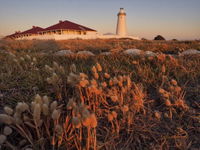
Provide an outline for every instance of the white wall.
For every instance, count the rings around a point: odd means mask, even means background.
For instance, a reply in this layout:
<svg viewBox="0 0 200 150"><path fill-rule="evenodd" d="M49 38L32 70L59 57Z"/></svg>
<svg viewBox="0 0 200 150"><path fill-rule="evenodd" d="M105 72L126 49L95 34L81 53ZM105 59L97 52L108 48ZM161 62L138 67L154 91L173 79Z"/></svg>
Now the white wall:
<svg viewBox="0 0 200 150"><path fill-rule="evenodd" d="M90 33L92 34L84 35L63 35L65 34L61 35L57 34L47 35L42 35L32 36L20 38L16 39L19 40L32 40L36 39L41 40L61 40L76 39L99 39L97 38L102 39L118 38L128 38L140 40L139 39L138 37L128 36L111 35L105 35Z"/></svg>

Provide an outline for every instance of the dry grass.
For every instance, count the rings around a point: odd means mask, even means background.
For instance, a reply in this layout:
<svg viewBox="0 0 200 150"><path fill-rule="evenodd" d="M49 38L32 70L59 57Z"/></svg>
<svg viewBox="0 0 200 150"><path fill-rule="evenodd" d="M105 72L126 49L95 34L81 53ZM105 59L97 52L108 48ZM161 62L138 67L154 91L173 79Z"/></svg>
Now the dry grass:
<svg viewBox="0 0 200 150"><path fill-rule="evenodd" d="M191 48L195 49L200 50L200 46L199 41L141 41L126 39L112 39L104 40L100 39L94 40L80 40L76 39L78 40L55 41L51 40L47 41L34 40L30 41L21 41L5 40L1 40L0 43L0 49L5 49L9 51L18 51L33 52L31 53L38 52L53 52L57 51L61 49L69 49L75 51L79 51L86 50L91 51L97 54L101 52L109 51L116 52L131 48L135 48L147 51L147 50L156 52L173 53L177 53Z"/></svg>
<svg viewBox="0 0 200 150"><path fill-rule="evenodd" d="M200 137L200 133L199 129L200 123L200 92L199 81L200 72L199 68L200 60L199 56L192 56L175 58L170 56L161 54L156 57L134 57L121 55L86 57L57 57L50 55L42 56L32 52L24 51L17 51L13 49L15 56L7 54L0 54L0 58L2 65L0 67L0 86L1 112L0 119L1 123L0 142L4 143L1 148L4 149L25 149L29 147L33 149L142 149L199 149L200 145L199 141ZM92 41L85 41L87 46ZM76 41L66 41L61 43L68 43ZM144 47L145 51L150 47ZM103 42L107 42L99 40L99 43ZM180 43L180 46L186 43Z"/></svg>

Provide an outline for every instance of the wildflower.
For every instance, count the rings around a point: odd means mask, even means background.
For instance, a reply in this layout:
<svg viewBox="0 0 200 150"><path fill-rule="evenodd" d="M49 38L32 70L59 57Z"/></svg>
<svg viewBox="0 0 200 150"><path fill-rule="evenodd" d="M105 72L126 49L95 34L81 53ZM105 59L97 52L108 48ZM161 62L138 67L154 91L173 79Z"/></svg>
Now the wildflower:
<svg viewBox="0 0 200 150"><path fill-rule="evenodd" d="M164 94L165 92L165 90L161 88L159 88L159 92L160 94Z"/></svg>
<svg viewBox="0 0 200 150"><path fill-rule="evenodd" d="M91 70L93 73L97 73L97 70L95 66L93 66Z"/></svg>
<svg viewBox="0 0 200 150"><path fill-rule="evenodd" d="M104 77L107 79L111 78L109 77L111 76L107 73L104 73Z"/></svg>
<svg viewBox="0 0 200 150"><path fill-rule="evenodd" d="M5 106L4 109L5 113L9 115L12 115L13 113L13 109L7 106Z"/></svg>
<svg viewBox="0 0 200 150"><path fill-rule="evenodd" d="M77 71L75 63L74 65L73 63L70 67L71 72L76 73Z"/></svg>
<svg viewBox="0 0 200 150"><path fill-rule="evenodd" d="M76 128L80 128L81 126L81 122L79 118L77 117L73 117L72 120L72 125Z"/></svg>
<svg viewBox="0 0 200 150"><path fill-rule="evenodd" d="M24 61L24 58L22 57L19 58L21 59L19 60Z"/></svg>
<svg viewBox="0 0 200 150"><path fill-rule="evenodd" d="M89 83L89 81L87 80L81 80L79 83L80 86L82 87L86 87Z"/></svg>
<svg viewBox="0 0 200 150"><path fill-rule="evenodd" d="M100 64L98 63L97 62L96 67L97 71L101 72L102 70L102 68Z"/></svg>
<svg viewBox="0 0 200 150"><path fill-rule="evenodd" d="M58 120L58 119L60 115L60 111L55 109L52 114L52 116L51 116L54 121L57 120Z"/></svg>
<svg viewBox="0 0 200 150"><path fill-rule="evenodd" d="M80 77L77 75L71 72L68 76L67 79L67 83L73 86L75 86L79 83Z"/></svg>
<svg viewBox="0 0 200 150"><path fill-rule="evenodd" d="M57 101L53 101L50 106L50 110L52 111L56 109L58 104Z"/></svg>
<svg viewBox="0 0 200 150"><path fill-rule="evenodd" d="M114 95L110 97L113 102L119 101L118 100L118 96Z"/></svg>
<svg viewBox="0 0 200 150"><path fill-rule="evenodd" d="M129 107L126 105L125 105L120 109L124 112L128 112L129 111Z"/></svg>
<svg viewBox="0 0 200 150"><path fill-rule="evenodd" d="M127 86L129 90L131 87L131 80L129 76L127 78Z"/></svg>
<svg viewBox="0 0 200 150"><path fill-rule="evenodd" d="M8 125L12 124L14 120L13 117L10 116L6 114L0 114L0 122L5 123L3 124L8 124Z"/></svg>
<svg viewBox="0 0 200 150"><path fill-rule="evenodd" d="M7 136L11 134L12 133L12 129L10 127L6 126L3 131L3 134Z"/></svg>
<svg viewBox="0 0 200 150"><path fill-rule="evenodd" d="M166 72L166 68L165 65L162 65L162 70L161 68L163 74L164 73Z"/></svg>
<svg viewBox="0 0 200 150"><path fill-rule="evenodd" d="M93 74L95 79L98 79L99 78L99 74L97 73L95 73Z"/></svg>
<svg viewBox="0 0 200 150"><path fill-rule="evenodd" d="M49 102L49 98L47 96L43 96L42 101L43 99L44 105L45 103L48 107L50 100Z"/></svg>
<svg viewBox="0 0 200 150"><path fill-rule="evenodd" d="M91 120L89 116L83 116L82 119L82 123L85 127L89 127L91 123Z"/></svg>
<svg viewBox="0 0 200 150"><path fill-rule="evenodd" d="M37 62L37 60L34 56L33 58L33 62Z"/></svg>
<svg viewBox="0 0 200 150"><path fill-rule="evenodd" d="M70 110L73 108L73 104L74 102L73 98L70 98L67 105L67 109Z"/></svg>
<svg viewBox="0 0 200 150"><path fill-rule="evenodd" d="M52 82L54 83L58 82L59 78L58 75L54 72L52 76Z"/></svg>
<svg viewBox="0 0 200 150"><path fill-rule="evenodd" d="M0 145L1 145L6 141L7 137L5 135L1 134L0 137Z"/></svg>
<svg viewBox="0 0 200 150"><path fill-rule="evenodd" d="M137 65L139 63L136 61L132 61L133 66L134 65Z"/></svg>
<svg viewBox="0 0 200 150"><path fill-rule="evenodd" d="M96 128L97 126L97 119L95 114L93 112L90 116L91 126L92 128Z"/></svg>
<svg viewBox="0 0 200 150"><path fill-rule="evenodd" d="M27 53L26 58L29 60L31 60L31 58Z"/></svg>
<svg viewBox="0 0 200 150"><path fill-rule="evenodd" d="M42 107L42 111L45 116L47 116L49 113L49 108L47 104L43 104Z"/></svg>
<svg viewBox="0 0 200 150"><path fill-rule="evenodd" d="M117 118L117 113L114 111L110 112L112 113L113 118Z"/></svg>
<svg viewBox="0 0 200 150"><path fill-rule="evenodd" d="M161 117L161 116L160 112L156 111L154 113L155 118L160 119Z"/></svg>
<svg viewBox="0 0 200 150"><path fill-rule="evenodd" d="M35 102L40 104L44 103L42 101L42 97L38 94L37 93L34 99Z"/></svg>
<svg viewBox="0 0 200 150"><path fill-rule="evenodd" d="M41 112L41 108L40 104L36 104L34 108L33 115L33 117L36 123L39 124Z"/></svg>
<svg viewBox="0 0 200 150"><path fill-rule="evenodd" d="M169 107L170 105L171 107L171 103L170 100L166 99L168 100L165 100L165 105Z"/></svg>
<svg viewBox="0 0 200 150"><path fill-rule="evenodd" d="M177 81L173 79L172 78L171 83L172 85L177 86Z"/></svg>
<svg viewBox="0 0 200 150"><path fill-rule="evenodd" d="M53 70L50 66L46 65L45 64L45 69L49 72L51 72L49 73L53 72Z"/></svg>
<svg viewBox="0 0 200 150"><path fill-rule="evenodd" d="M114 118L112 114L110 112L107 117L109 119L107 120L111 122L112 121L113 121Z"/></svg>
<svg viewBox="0 0 200 150"><path fill-rule="evenodd" d="M175 88L175 92L179 93L181 90L182 89L178 86L176 87Z"/></svg>
<svg viewBox="0 0 200 150"><path fill-rule="evenodd" d="M92 83L90 84L96 87L97 87L97 81L94 79L93 78L90 82Z"/></svg>
<svg viewBox="0 0 200 150"><path fill-rule="evenodd" d="M85 79L89 77L84 73L80 73L79 75L81 79Z"/></svg>
<svg viewBox="0 0 200 150"><path fill-rule="evenodd" d="M101 85L102 87L106 88L107 87L107 83L106 82L102 82Z"/></svg>
<svg viewBox="0 0 200 150"><path fill-rule="evenodd" d="M56 124L55 130L58 135L62 135L63 131L63 130L62 126L58 124L57 126Z"/></svg>

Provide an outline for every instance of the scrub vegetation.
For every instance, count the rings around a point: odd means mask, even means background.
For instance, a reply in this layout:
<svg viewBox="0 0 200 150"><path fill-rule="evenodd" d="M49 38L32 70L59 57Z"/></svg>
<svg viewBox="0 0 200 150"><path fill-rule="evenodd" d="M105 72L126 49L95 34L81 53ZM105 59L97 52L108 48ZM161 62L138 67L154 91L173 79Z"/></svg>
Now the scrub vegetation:
<svg viewBox="0 0 200 150"><path fill-rule="evenodd" d="M200 71L199 67L200 63L200 57L197 55L178 56L174 57L168 54L174 54L184 50L194 48L198 50L200 48L199 41L165 41L161 42L155 41L133 41L128 39L120 40L91 40L47 41L9 41L1 40L0 45L1 52L0 57L1 62L0 69L0 143L2 150L29 150L33 149L50 150L71 150L76 149L83 150L98 149L107 150L114 149L118 150L122 149L126 150L133 149L139 150L150 149L150 150L161 149L167 150L172 149L200 149L200 143ZM68 49L76 51L85 50L90 50L96 54L106 51L110 51L114 54L107 56L100 55L90 56L55 56L52 53L62 49ZM118 52L130 48L136 48L144 50L148 50L161 53L154 56L135 56L125 55Z"/></svg>

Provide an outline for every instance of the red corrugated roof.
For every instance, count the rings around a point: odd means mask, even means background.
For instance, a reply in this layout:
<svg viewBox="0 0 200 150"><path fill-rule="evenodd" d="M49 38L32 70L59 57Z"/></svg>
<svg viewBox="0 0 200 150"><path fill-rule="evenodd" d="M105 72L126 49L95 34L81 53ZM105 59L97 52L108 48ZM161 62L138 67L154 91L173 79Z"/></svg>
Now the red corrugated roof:
<svg viewBox="0 0 200 150"><path fill-rule="evenodd" d="M14 38L22 32L16 32L12 34L5 37L6 38Z"/></svg>
<svg viewBox="0 0 200 150"><path fill-rule="evenodd" d="M30 29L20 33L21 34L36 34L41 31L43 30L43 28L35 26L33 26L32 29Z"/></svg>
<svg viewBox="0 0 200 150"><path fill-rule="evenodd" d="M59 21L59 23L51 26L44 29L43 31L47 31L54 30L65 29L70 30L68 29L74 30L89 31L97 31L92 29L91 29L87 27L74 23L66 20L67 21Z"/></svg>

